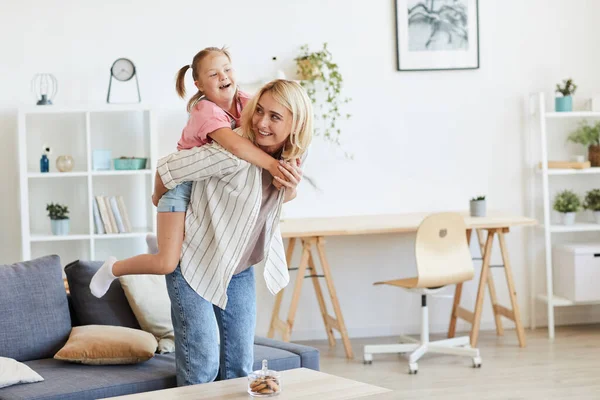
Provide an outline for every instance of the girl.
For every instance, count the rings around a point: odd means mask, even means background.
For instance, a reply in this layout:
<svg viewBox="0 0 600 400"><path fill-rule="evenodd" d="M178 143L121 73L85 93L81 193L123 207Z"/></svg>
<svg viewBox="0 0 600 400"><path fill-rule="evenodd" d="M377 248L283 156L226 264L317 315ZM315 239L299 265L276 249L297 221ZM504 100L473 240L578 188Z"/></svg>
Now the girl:
<svg viewBox="0 0 600 400"><path fill-rule="evenodd" d="M257 147L247 139L241 137L231 130L240 124L241 112L250 99L249 95L239 90L236 84L236 78L229 53L224 49L209 47L199 52L194 56L192 64L182 67L177 74L176 89L180 97L185 98L185 74L190 67L197 91L188 102L187 109L190 115L177 146L178 151L205 145L213 140L234 155L269 171L273 177L283 178L278 161ZM187 182L174 188L161 198L160 203L153 195L153 202L157 207L157 225L158 251L150 251L156 254L144 254L119 261L114 257L109 257L90 281L90 290L97 297L102 297L108 290L113 280L120 276L128 274L156 274L161 275L171 273L178 264L184 235L184 222L190 196L191 182Z"/></svg>
<svg viewBox="0 0 600 400"><path fill-rule="evenodd" d="M185 223L185 235L180 264L166 277L175 336L176 370L178 386L210 382L218 376L223 379L247 376L253 365L253 346L256 318L256 296L253 264L264 264L264 278L270 293L275 294L289 283L289 277L279 225L281 204L294 198L302 174L295 161L304 157L312 136L312 109L310 100L302 87L293 81L277 80L265 85L244 109L240 133L261 149L277 159L281 159L281 170L287 179L274 178L282 184L283 190L276 189L268 172L235 156L215 142L188 150L183 150L158 160L159 179L156 183L155 196L160 197L162 193L187 181L193 181L192 193Z"/></svg>

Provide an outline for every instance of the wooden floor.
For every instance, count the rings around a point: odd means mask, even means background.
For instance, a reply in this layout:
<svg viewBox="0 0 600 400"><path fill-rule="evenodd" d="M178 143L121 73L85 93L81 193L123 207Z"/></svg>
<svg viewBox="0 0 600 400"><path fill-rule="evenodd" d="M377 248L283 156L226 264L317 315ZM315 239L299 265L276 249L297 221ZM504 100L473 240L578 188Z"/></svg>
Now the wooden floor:
<svg viewBox="0 0 600 400"><path fill-rule="evenodd" d="M548 339L546 329L526 330L527 348L519 348L515 331L506 331L504 337L497 337L495 332L481 332L479 342L483 363L482 369L473 369L470 358L444 355L425 355L419 362L419 371L417 375L409 375L406 357L389 354L375 355L372 365L362 364L363 345L367 344L394 343L395 338L351 339L356 360L347 360L340 339L335 348L330 349L326 340L301 342L319 349L321 354L320 371L392 389L397 392L384 399L434 399L438 400L469 399L533 399L537 400L550 399L600 399L600 325L581 325L579 326L557 327L555 340L552 344Z"/></svg>

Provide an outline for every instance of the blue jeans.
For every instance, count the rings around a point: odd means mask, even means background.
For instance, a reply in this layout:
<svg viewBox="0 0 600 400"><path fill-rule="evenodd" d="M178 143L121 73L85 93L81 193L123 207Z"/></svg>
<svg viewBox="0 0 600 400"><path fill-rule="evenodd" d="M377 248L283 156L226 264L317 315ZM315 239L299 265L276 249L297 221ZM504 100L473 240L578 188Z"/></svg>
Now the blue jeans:
<svg viewBox="0 0 600 400"><path fill-rule="evenodd" d="M256 298L254 272L253 267L233 276L227 289L228 301L225 311L207 301L194 291L182 275L179 265L174 272L166 276L167 288L171 303L171 314L175 336L176 369L177 385L181 386L211 382L217 379L229 379L247 376L253 370L253 349L256 321ZM218 335L220 335L220 347L218 341Z"/></svg>

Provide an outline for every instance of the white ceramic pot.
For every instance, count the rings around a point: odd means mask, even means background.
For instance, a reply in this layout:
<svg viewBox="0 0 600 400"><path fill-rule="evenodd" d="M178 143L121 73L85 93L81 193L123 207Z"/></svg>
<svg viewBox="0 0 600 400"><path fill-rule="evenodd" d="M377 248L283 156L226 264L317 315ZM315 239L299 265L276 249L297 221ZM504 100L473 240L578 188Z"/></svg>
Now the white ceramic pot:
<svg viewBox="0 0 600 400"><path fill-rule="evenodd" d="M470 215L473 217L485 217L486 215L486 200L471 200L470 203Z"/></svg>
<svg viewBox="0 0 600 400"><path fill-rule="evenodd" d="M69 235L70 221L69 219L61 219L59 220L51 220L51 229L53 234L56 235Z"/></svg>
<svg viewBox="0 0 600 400"><path fill-rule="evenodd" d="M576 213L574 212L568 212L566 213L561 213L561 217L563 225L572 225L575 223L575 219Z"/></svg>
<svg viewBox="0 0 600 400"><path fill-rule="evenodd" d="M593 212L596 223L600 224L600 211L595 211Z"/></svg>

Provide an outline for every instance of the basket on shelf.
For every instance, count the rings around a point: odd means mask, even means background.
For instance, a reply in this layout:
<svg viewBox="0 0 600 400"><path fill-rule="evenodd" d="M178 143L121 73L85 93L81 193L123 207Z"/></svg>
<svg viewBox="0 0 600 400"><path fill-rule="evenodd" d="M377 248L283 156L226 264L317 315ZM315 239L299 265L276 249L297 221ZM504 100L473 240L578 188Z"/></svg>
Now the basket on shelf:
<svg viewBox="0 0 600 400"><path fill-rule="evenodd" d="M147 158L113 158L114 166L114 170L140 170L146 168Z"/></svg>

